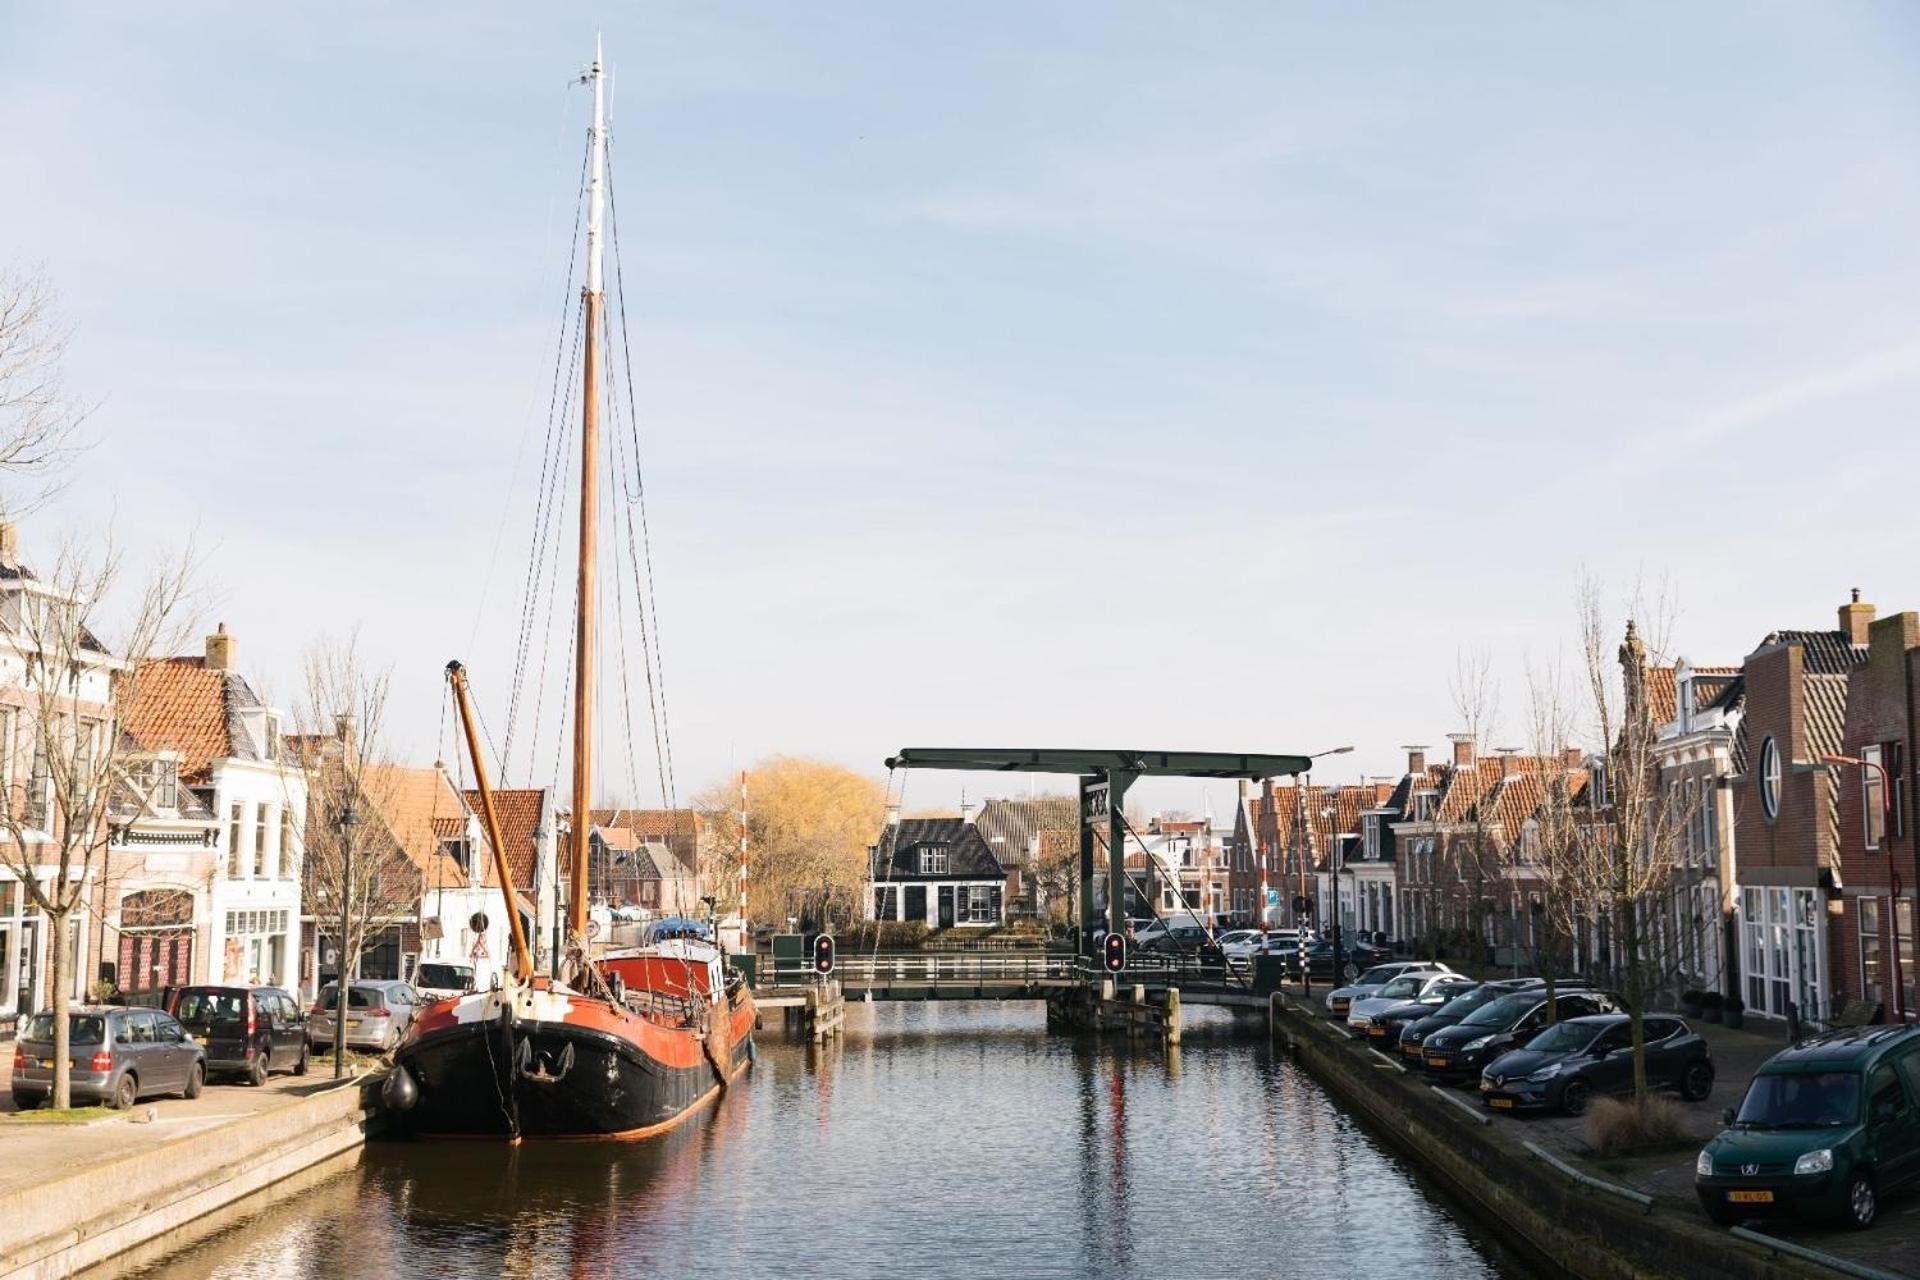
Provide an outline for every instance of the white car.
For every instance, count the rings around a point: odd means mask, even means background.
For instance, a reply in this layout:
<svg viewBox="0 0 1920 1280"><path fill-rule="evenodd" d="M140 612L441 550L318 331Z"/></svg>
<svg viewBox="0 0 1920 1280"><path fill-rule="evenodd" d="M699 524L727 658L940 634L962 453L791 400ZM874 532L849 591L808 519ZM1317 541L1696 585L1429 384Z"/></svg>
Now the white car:
<svg viewBox="0 0 1920 1280"><path fill-rule="evenodd" d="M1452 985L1472 984L1472 979L1449 971L1437 969L1407 971L1394 978L1370 996L1353 1000L1348 1009L1347 1026L1365 1036L1374 1015L1404 1001L1421 1000L1436 989Z"/></svg>
<svg viewBox="0 0 1920 1280"><path fill-rule="evenodd" d="M1370 997L1400 974L1417 971L1452 972L1447 966L1438 962L1420 961L1402 961L1378 965L1363 972L1353 984L1334 989L1325 998L1326 1009L1337 1016L1345 1017L1353 1001Z"/></svg>
<svg viewBox="0 0 1920 1280"><path fill-rule="evenodd" d="M1148 949L1175 927L1200 928L1205 927L1197 916L1190 914L1177 914L1172 916L1155 919L1136 931L1132 941L1135 948Z"/></svg>
<svg viewBox="0 0 1920 1280"><path fill-rule="evenodd" d="M1219 934L1217 941L1222 952L1229 958L1247 958L1259 950L1263 939L1261 931L1253 929L1241 929Z"/></svg>

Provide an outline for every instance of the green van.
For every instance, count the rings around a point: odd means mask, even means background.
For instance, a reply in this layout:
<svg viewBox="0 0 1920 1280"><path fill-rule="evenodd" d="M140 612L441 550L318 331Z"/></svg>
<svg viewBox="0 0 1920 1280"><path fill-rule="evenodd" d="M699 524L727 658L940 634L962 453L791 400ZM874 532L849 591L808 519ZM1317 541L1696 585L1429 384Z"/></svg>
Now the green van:
<svg viewBox="0 0 1920 1280"><path fill-rule="evenodd" d="M1756 1073L1740 1106L1722 1116L1728 1126L1698 1154L1695 1187L1705 1212L1725 1226L1749 1217L1806 1212L1837 1218L1858 1229L1872 1225L1882 1196L1920 1178L1920 1026L1867 1026L1832 1031L1804 1040L1769 1059Z"/></svg>

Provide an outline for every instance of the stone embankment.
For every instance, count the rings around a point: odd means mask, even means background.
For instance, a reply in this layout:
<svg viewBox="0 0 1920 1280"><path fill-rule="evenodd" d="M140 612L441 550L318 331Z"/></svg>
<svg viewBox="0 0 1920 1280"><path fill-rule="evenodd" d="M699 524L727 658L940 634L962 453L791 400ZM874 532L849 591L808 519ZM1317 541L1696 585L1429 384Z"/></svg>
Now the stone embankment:
<svg viewBox="0 0 1920 1280"><path fill-rule="evenodd" d="M1713 1225L1695 1209L1624 1188L1611 1188L1564 1160L1542 1158L1502 1126L1491 1124L1473 1095L1450 1090L1435 1091L1417 1072L1408 1072L1359 1043L1290 994L1275 993L1272 1006L1273 1032L1293 1058L1373 1131L1450 1190L1509 1243L1554 1270L1585 1280L1780 1280L1834 1276L1837 1270L1739 1238ZM1885 1276L1886 1271L1861 1266L1851 1274Z"/></svg>
<svg viewBox="0 0 1920 1280"><path fill-rule="evenodd" d="M0 1193L0 1280L54 1280L111 1262L117 1270L157 1258L262 1206L261 1194L285 1195L353 1164L379 1119L373 1087L365 1079L307 1085L264 1108L210 1120L176 1136L125 1142L123 1150L105 1149L91 1129L107 1125L132 1138L128 1117L118 1116L92 1124L64 1145L57 1126L26 1134Z"/></svg>

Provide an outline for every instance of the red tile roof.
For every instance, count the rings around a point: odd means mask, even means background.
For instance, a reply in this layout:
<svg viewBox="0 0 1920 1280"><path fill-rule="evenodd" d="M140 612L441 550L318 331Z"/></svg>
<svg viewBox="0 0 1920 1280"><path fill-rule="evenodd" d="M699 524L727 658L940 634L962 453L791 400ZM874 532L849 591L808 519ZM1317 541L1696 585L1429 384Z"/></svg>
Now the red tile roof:
<svg viewBox="0 0 1920 1280"><path fill-rule="evenodd" d="M493 792L495 813L516 887L527 890L535 890L534 877L537 851L536 835L541 819L546 793L544 789L498 789ZM477 790L468 790L465 795L474 812L480 812L480 798Z"/></svg>
<svg viewBox="0 0 1920 1280"><path fill-rule="evenodd" d="M181 778L194 781L204 775L210 761L234 754L228 730L225 671L207 668L202 658L188 657L148 661L138 664L122 712L122 728L143 751L175 750L182 754Z"/></svg>
<svg viewBox="0 0 1920 1280"><path fill-rule="evenodd" d="M360 774L360 790L380 813L403 854L421 871L428 886L465 887L470 880L455 861L441 851L441 839L464 836L467 810L464 799L440 769L384 764L364 764ZM494 877L487 871L491 855L484 846L474 850L475 883L494 883Z"/></svg>
<svg viewBox="0 0 1920 1280"><path fill-rule="evenodd" d="M591 817L593 825L604 828L617 827L630 831L641 840L665 844L690 872L697 872L700 820L697 811L691 808L661 809L616 808L592 810Z"/></svg>

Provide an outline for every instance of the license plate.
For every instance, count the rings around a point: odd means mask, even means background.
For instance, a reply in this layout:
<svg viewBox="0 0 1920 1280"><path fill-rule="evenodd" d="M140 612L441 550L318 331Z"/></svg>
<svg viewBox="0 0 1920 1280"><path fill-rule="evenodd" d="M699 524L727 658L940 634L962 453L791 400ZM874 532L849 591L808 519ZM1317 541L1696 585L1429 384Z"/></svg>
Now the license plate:
<svg viewBox="0 0 1920 1280"><path fill-rule="evenodd" d="M346 1019L346 1026L350 1028L355 1027L361 1024L362 1019L355 1017L350 1017Z"/></svg>
<svg viewBox="0 0 1920 1280"><path fill-rule="evenodd" d="M1511 1098L1497 1097L1487 1099L1491 1107L1498 1109L1509 1109L1514 1106L1514 1102Z"/></svg>
<svg viewBox="0 0 1920 1280"><path fill-rule="evenodd" d="M1386 1029L1375 1027L1370 1029L1368 1033L1371 1038L1381 1039L1385 1039L1387 1034Z"/></svg>
<svg viewBox="0 0 1920 1280"><path fill-rule="evenodd" d="M1428 1056L1425 1061L1427 1066L1438 1068L1445 1068L1450 1064L1448 1058Z"/></svg>
<svg viewBox="0 0 1920 1280"><path fill-rule="evenodd" d="M1402 1046L1402 1051L1405 1056L1419 1058L1421 1051L1417 1046Z"/></svg>
<svg viewBox="0 0 1920 1280"><path fill-rule="evenodd" d="M52 1070L56 1062L52 1059L42 1059L40 1063L41 1069Z"/></svg>
<svg viewBox="0 0 1920 1280"><path fill-rule="evenodd" d="M1774 1199L1774 1192L1770 1190L1749 1190L1745 1191L1729 1191L1728 1200L1734 1203L1772 1203Z"/></svg>

